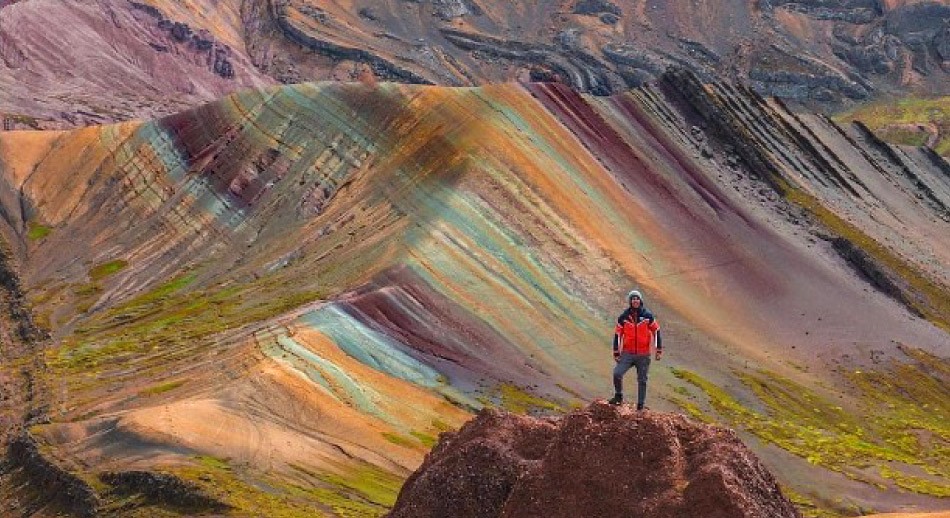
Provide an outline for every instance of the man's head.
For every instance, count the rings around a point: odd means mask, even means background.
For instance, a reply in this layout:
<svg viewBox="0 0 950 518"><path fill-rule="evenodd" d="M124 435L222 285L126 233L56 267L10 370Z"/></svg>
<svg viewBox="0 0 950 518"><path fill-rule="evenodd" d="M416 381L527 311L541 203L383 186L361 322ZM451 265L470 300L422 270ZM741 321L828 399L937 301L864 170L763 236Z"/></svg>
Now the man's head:
<svg viewBox="0 0 950 518"><path fill-rule="evenodd" d="M628 300L630 307L634 308L638 308L642 306L643 302L642 298L642 294L637 290L632 290L628 295Z"/></svg>

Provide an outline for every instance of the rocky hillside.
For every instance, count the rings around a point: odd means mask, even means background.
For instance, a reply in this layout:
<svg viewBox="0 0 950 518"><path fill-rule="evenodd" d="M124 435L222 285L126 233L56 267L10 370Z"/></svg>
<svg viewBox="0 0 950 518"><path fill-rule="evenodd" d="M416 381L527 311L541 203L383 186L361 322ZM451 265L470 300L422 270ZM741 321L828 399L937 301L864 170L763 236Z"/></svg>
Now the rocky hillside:
<svg viewBox="0 0 950 518"><path fill-rule="evenodd" d="M4 399L3 418L19 425L0 483L4 512L29 514L67 508L118 516L203 510L241 515L381 514L393 505L402 480L419 465L440 432L455 428L486 405L527 413L559 412L609 394L610 336L627 291L638 286L663 325L668 354L652 371L650 407L735 427L800 508L811 513L940 509L947 494L950 243L950 166L928 149L889 146L860 125L840 125L822 116L793 114L785 105L729 83L705 83L681 70L639 89L609 97L587 96L561 84L505 85L455 89L424 85L314 83L249 90L165 118L65 131L0 133L0 230L7 246L4 339L2 374L24 397Z"/></svg>
<svg viewBox="0 0 950 518"><path fill-rule="evenodd" d="M24 0L0 3L0 110L5 128L66 127L170 114L243 88L318 80L378 80L458 86L529 80L560 81L578 90L606 96L657 78L669 66L686 67L707 80L723 78L744 82L761 95L774 95L822 108L847 106L883 95L950 94L950 6L936 1L892 0L717 2L662 2L643 0L544 0L530 3L489 0L402 0L335 2L320 0L196 0L182 3L162 0ZM50 24L70 26L70 30L50 31Z"/></svg>
<svg viewBox="0 0 950 518"><path fill-rule="evenodd" d="M783 495L774 478L732 431L692 422L679 415L637 412L628 406L614 407L601 401L557 419L534 418L485 410L455 433L446 433L404 485L389 518L550 516L557 517L596 516L602 517L653 516L659 518L702 516L712 518L796 518L801 516Z"/></svg>

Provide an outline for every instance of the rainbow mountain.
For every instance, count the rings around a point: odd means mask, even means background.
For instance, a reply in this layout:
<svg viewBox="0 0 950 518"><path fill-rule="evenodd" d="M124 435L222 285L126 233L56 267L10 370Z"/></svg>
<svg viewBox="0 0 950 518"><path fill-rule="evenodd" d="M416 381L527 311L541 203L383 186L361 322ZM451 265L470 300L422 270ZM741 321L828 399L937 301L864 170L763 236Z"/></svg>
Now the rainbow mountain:
<svg viewBox="0 0 950 518"><path fill-rule="evenodd" d="M64 131L0 132L0 216L4 248L3 385L9 395L2 408L12 466L0 485L0 496L23 512L155 516L213 512L246 516L379 515L392 505L402 479L418 466L440 432L455 428L485 405L532 413L558 413L612 393L610 341L628 290L638 288L660 321L668 354L652 368L648 406L734 427L763 459L807 516L829 516L904 509L940 510L949 494L950 240L950 164L929 149L887 145L861 124L841 125L824 116L793 113L779 101L727 83L702 83L689 72L669 71L656 83L608 97L589 96L557 83L506 84L466 88L398 84L312 83L247 90L165 118ZM36 489L59 488L52 500Z"/></svg>

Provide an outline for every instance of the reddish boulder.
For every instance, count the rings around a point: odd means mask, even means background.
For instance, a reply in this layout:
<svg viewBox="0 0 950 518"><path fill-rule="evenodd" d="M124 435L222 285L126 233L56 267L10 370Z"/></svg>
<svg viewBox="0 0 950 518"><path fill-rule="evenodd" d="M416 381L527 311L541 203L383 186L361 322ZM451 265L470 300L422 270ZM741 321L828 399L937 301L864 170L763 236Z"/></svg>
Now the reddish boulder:
<svg viewBox="0 0 950 518"><path fill-rule="evenodd" d="M776 518L800 516L792 504L782 495L773 477L731 430L695 423L680 415L650 412L636 412L627 406L615 407L602 403L596 403L561 418L533 418L486 409L455 433L445 433L419 469L405 483L390 517L532 517L623 516L737 518Z"/></svg>

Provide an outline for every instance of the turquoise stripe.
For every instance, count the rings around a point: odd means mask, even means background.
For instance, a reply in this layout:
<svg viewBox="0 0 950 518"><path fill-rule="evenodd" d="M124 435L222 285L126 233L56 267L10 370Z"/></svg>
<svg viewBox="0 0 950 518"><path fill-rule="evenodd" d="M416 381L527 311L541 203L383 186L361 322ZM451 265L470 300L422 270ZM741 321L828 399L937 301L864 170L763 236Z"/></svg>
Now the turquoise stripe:
<svg viewBox="0 0 950 518"><path fill-rule="evenodd" d="M362 363L377 370L424 387L433 388L441 385L439 372L416 360L401 350L408 347L379 332L369 328L348 314L335 304L330 304L300 317L299 322L318 330L329 337L345 352Z"/></svg>

